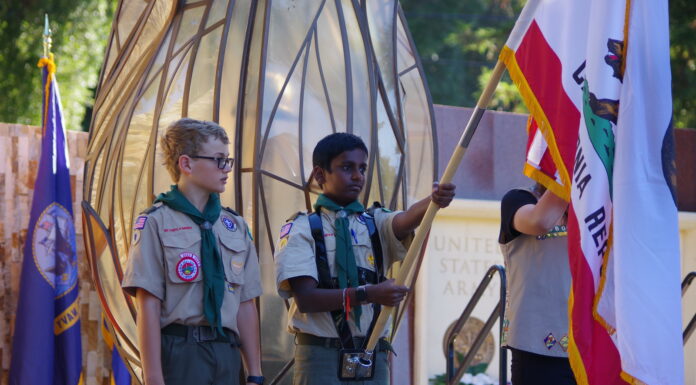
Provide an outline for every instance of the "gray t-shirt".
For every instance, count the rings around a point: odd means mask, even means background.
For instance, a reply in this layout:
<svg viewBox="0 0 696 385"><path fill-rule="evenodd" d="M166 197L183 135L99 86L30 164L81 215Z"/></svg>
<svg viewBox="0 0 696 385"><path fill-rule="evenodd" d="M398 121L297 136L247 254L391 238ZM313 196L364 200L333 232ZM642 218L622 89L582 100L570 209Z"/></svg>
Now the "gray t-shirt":
<svg viewBox="0 0 696 385"><path fill-rule="evenodd" d="M528 204L535 204L538 200L527 190L512 190L505 195L501 203L501 228L499 240L501 250L504 257L508 282L505 320L503 327L502 345L521 350L542 355L566 358L569 341L568 332L568 299L571 281L567 248L567 234L565 226L556 226L545 235L537 236L522 234L513 227L513 218L519 208Z"/></svg>

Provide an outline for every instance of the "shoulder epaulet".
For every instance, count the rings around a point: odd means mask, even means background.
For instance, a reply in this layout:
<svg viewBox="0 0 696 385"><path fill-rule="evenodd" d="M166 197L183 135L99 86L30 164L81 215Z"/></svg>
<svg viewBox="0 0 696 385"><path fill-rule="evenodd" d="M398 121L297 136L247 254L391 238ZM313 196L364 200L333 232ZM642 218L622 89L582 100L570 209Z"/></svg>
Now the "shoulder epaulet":
<svg viewBox="0 0 696 385"><path fill-rule="evenodd" d="M158 209L163 206L163 203L161 202L157 202L150 207L142 211L141 214L149 215L150 214Z"/></svg>
<svg viewBox="0 0 696 385"><path fill-rule="evenodd" d="M236 216L240 216L237 212L229 207L223 206L222 209L230 213L231 213Z"/></svg>
<svg viewBox="0 0 696 385"><path fill-rule="evenodd" d="M298 217L304 215L308 215L304 212L299 211L291 216L287 219L286 218L286 222L290 222L295 220Z"/></svg>

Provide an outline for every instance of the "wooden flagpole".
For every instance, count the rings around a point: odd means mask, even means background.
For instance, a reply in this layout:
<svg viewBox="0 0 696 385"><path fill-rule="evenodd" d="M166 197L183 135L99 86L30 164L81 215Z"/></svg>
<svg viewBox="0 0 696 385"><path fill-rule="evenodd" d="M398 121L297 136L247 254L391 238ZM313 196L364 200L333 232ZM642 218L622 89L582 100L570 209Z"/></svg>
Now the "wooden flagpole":
<svg viewBox="0 0 696 385"><path fill-rule="evenodd" d="M450 183L460 164L464 154L501 78L505 68L503 62L498 60L494 68L491 78L482 93L460 139L459 144L455 149L439 182L444 183ZM408 279L413 268L416 264L423 243L439 207L431 201L410 246L395 281L395 285L403 285ZM372 352L384 330L387 322L393 311L393 307L384 306L377 320L366 347L366 352Z"/></svg>

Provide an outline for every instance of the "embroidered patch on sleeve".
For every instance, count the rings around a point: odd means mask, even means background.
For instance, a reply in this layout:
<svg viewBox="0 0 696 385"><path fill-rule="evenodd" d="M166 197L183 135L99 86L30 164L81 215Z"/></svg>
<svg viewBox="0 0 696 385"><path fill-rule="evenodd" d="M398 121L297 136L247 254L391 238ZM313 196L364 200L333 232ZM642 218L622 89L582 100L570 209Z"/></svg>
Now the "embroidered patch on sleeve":
<svg viewBox="0 0 696 385"><path fill-rule="evenodd" d="M291 229L293 225L293 222L291 222L284 225L283 225L280 231L280 238L282 238L287 237L290 233Z"/></svg>
<svg viewBox="0 0 696 385"><path fill-rule="evenodd" d="M136 219L134 227L135 230L140 230L144 229L146 222L147 222L148 216L140 216Z"/></svg>

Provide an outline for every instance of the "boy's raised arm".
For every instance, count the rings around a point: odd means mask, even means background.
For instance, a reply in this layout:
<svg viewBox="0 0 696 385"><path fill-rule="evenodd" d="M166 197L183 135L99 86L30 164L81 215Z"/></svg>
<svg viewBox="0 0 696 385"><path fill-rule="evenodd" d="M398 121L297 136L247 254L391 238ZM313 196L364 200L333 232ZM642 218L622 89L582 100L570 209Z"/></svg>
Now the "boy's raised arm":
<svg viewBox="0 0 696 385"><path fill-rule="evenodd" d="M440 184L434 181L432 194L431 195L417 202L405 211L400 213L395 216L392 222L393 231L397 239L401 240L405 238L414 231L416 227L420 224L423 217L431 200L441 208L447 207L451 202L455 195L455 184L449 183Z"/></svg>

